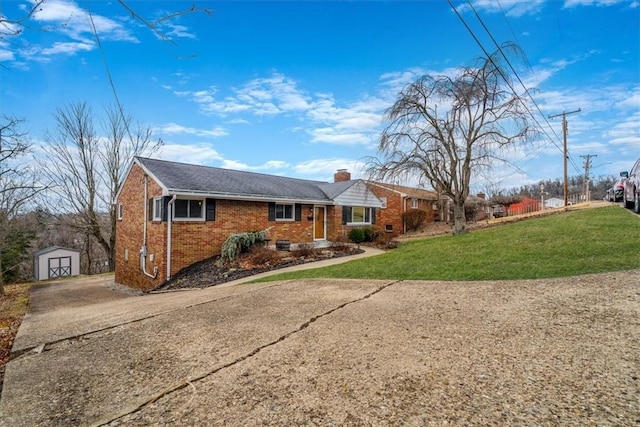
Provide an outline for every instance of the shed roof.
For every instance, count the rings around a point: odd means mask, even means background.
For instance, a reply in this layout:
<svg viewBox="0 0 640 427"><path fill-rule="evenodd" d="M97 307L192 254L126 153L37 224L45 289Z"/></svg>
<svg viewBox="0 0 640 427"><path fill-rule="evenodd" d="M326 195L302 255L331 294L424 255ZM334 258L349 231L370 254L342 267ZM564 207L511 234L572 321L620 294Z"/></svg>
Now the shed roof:
<svg viewBox="0 0 640 427"><path fill-rule="evenodd" d="M80 253L79 252L81 251L74 249L58 246L49 246L51 247L44 248L34 252L34 256L39 256L44 254L58 250L63 250Z"/></svg>

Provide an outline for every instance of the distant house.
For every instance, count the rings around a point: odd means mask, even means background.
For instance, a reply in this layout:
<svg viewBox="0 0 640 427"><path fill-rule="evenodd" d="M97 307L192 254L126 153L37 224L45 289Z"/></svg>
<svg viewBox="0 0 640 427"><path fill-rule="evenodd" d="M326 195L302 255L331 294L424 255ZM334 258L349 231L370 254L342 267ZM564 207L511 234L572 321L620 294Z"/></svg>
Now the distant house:
<svg viewBox="0 0 640 427"><path fill-rule="evenodd" d="M545 209L549 209L558 208L564 207L564 201L563 199L555 198L551 198L544 200L544 205Z"/></svg>
<svg viewBox="0 0 640 427"><path fill-rule="evenodd" d="M520 202L513 204L509 207L508 212L510 216L524 214L539 211L540 209L540 202L539 200L524 196Z"/></svg>
<svg viewBox="0 0 640 427"><path fill-rule="evenodd" d="M406 226L403 220L403 214L408 211L413 210L423 210L426 214L425 223L431 223L440 219L438 207L438 196L436 192L412 187L390 184L369 181L368 185L370 189L383 203L383 208L378 211L377 224L385 228L385 230L395 236L406 232Z"/></svg>
<svg viewBox="0 0 640 427"><path fill-rule="evenodd" d="M65 277L78 276L80 273L80 254L78 250L55 246L51 246L34 252L34 279L37 281L61 278Z"/></svg>
<svg viewBox="0 0 640 427"><path fill-rule="evenodd" d="M272 244L278 240L287 240L294 246L298 244L310 244L321 246L346 237L351 228L375 224L378 212L384 205L363 180L351 180L349 173L342 169L337 172L333 183L314 181L136 157L133 162L117 195L116 256L115 281L139 289L153 289L168 280L180 270L194 263L219 254L223 243L233 233L268 229Z"/></svg>

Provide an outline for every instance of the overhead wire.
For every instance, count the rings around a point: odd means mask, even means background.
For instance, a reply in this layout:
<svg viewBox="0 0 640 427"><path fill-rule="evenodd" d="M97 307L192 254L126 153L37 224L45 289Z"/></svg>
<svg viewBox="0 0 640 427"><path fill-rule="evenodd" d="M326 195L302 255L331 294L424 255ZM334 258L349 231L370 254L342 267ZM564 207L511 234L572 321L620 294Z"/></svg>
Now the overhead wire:
<svg viewBox="0 0 640 427"><path fill-rule="evenodd" d="M531 101L545 121L547 125L552 131L556 138L560 138L545 115L541 110L539 106L522 80L499 44L474 7L471 1L467 0L467 2L485 31L491 39L498 50L504 59ZM538 126L542 129L544 134L549 138L550 142L545 145L545 147L552 143L564 154L564 149L559 146L542 127L526 105L525 107ZM581 173L568 151L567 156L577 172ZM527 65L531 68L530 64ZM506 14L505 16L504 15L506 21ZM498 3L500 5L499 0Z"/></svg>
<svg viewBox="0 0 640 427"><path fill-rule="evenodd" d="M451 0L447 0L450 6L468 32L481 49L486 56L496 67L507 85L516 97L520 98L520 96L513 86L508 78L504 74L500 68L494 63L489 53L465 20L460 14L456 7L452 4ZM523 87L527 96L531 99L538 110L544 117L544 115L533 98L513 67L501 48L495 40L488 29L481 20L472 5L470 5L472 9L481 22L483 26L490 36L498 48L500 53L506 61L512 71L516 76ZM544 129L533 113L529 109L525 103L523 103L529 114L538 126L542 129L544 134L548 137L550 142L541 148L541 151L552 142L564 155L564 151ZM545 120L557 138L559 138L557 134L545 117ZM572 159L571 162L579 173L580 171L575 165Z"/></svg>

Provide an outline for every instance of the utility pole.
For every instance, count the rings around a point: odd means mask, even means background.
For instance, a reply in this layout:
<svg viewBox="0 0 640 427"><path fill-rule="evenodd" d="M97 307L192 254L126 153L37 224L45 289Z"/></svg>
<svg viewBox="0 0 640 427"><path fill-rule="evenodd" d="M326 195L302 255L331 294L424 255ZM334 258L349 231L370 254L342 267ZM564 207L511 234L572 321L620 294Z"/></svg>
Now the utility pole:
<svg viewBox="0 0 640 427"><path fill-rule="evenodd" d="M563 177L564 183L563 187L564 195L564 206L566 210L568 203L568 174L567 161L568 157L567 142L568 128L566 118L567 115L580 112L582 109L578 109L570 112L564 112L560 114L554 115L548 117L549 119L557 117L562 116L563 138L564 145L563 148Z"/></svg>
<svg viewBox="0 0 640 427"><path fill-rule="evenodd" d="M590 178L591 158L596 157L598 156L596 155L587 154L587 155L581 157L585 159L585 200L586 202L590 202L590 190L589 192L590 186Z"/></svg>

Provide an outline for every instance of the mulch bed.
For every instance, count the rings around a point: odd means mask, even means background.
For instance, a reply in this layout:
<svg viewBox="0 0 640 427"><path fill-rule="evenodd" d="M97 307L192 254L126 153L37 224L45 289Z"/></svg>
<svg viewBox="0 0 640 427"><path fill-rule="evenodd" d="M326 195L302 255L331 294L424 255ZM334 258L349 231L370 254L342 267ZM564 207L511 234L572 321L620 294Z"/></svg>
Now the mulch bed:
<svg viewBox="0 0 640 427"><path fill-rule="evenodd" d="M278 256L265 263L255 263L252 258L252 253L244 254L237 260L232 263L221 265L219 256L212 257L194 264L180 271L172 278L153 291L162 291L195 288L203 288L213 286L254 275L287 267L328 259L364 253L362 249L349 246L341 246L322 249L283 252L278 252Z"/></svg>

